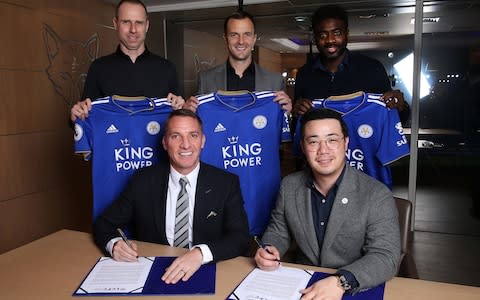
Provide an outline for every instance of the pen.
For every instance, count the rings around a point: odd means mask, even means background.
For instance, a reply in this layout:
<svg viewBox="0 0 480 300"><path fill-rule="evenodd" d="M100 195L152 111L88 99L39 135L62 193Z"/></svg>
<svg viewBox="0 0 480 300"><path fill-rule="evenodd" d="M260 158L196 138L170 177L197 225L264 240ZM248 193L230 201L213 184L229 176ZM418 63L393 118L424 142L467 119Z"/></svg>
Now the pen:
<svg viewBox="0 0 480 300"><path fill-rule="evenodd" d="M270 250L266 248L267 246L263 243L261 239L256 236L254 236L254 239L258 246L261 248L265 249L268 253L273 255L273 254ZM277 258L276 261L279 261Z"/></svg>
<svg viewBox="0 0 480 300"><path fill-rule="evenodd" d="M122 239L127 245L128 246L133 250L134 250L130 242L129 241L121 228L117 228L117 230L120 235Z"/></svg>

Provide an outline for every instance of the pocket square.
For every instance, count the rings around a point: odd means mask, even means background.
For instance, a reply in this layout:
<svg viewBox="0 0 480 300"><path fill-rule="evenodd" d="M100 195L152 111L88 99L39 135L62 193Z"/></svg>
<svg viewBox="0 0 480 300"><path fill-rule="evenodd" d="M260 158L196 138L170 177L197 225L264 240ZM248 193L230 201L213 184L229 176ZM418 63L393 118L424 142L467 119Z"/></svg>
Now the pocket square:
<svg viewBox="0 0 480 300"><path fill-rule="evenodd" d="M218 214L214 211L209 211L211 212L207 215L207 219L209 219L211 217L216 217L217 215Z"/></svg>

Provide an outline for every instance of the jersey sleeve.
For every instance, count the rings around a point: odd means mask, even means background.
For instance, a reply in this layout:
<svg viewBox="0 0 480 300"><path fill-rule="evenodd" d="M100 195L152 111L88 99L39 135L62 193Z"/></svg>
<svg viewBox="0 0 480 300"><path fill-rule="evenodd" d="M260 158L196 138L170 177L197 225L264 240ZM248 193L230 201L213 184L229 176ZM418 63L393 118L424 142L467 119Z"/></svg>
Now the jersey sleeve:
<svg viewBox="0 0 480 300"><path fill-rule="evenodd" d="M74 125L75 132L74 135L74 142L75 154L83 155L83 159L87 161L91 159L93 144L92 146L91 133L91 127L88 122L78 118Z"/></svg>
<svg viewBox="0 0 480 300"><path fill-rule="evenodd" d="M409 154L409 147L408 142L404 134L403 129L398 113L397 109L387 109L386 113L384 129L382 133L381 141L377 156L381 163L385 166Z"/></svg>

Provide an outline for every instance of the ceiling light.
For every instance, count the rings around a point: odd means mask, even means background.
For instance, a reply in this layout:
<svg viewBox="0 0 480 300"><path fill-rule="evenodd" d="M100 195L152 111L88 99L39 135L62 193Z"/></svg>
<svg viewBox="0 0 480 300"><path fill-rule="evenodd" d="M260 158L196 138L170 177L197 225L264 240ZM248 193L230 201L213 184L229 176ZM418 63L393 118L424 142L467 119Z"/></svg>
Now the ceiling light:
<svg viewBox="0 0 480 300"><path fill-rule="evenodd" d="M424 25L426 23L438 23L440 19L440 17L423 17L423 21ZM415 19L416 18L412 17L410 23L410 24L414 24L415 23Z"/></svg>
<svg viewBox="0 0 480 300"><path fill-rule="evenodd" d="M296 22L304 22L308 20L309 19L305 16L295 16L294 18Z"/></svg>
<svg viewBox="0 0 480 300"><path fill-rule="evenodd" d="M297 50L301 47L299 45L288 39L284 38L272 38L271 41L275 42L289 48L296 50Z"/></svg>

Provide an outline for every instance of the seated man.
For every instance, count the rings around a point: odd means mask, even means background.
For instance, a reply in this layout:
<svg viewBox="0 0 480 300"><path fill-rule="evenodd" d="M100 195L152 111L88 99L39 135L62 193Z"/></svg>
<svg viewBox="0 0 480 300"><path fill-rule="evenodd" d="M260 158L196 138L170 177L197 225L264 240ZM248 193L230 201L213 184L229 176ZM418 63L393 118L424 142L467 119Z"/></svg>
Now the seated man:
<svg viewBox="0 0 480 300"><path fill-rule="evenodd" d="M255 260L260 269L273 270L279 267L278 259L287 251L293 239L297 242L299 249L295 259L298 263L338 269L336 274L319 281L308 288L301 291L303 295L302 299L341 299L345 291L350 293L375 286L392 278L396 273L399 265L400 245L398 214L392 194L386 186L369 176L345 164L345 153L349 141L347 128L340 114L328 109L315 109L309 111L303 116L301 126L301 146L306 158L308 166L306 170L289 175L283 179L277 201L263 239L268 246L257 250Z"/></svg>
<svg viewBox="0 0 480 300"><path fill-rule="evenodd" d="M138 251L135 243L124 243L116 229L129 225L134 239L191 249L176 259L167 269L162 278L166 283L175 283L181 280L186 281L197 271L202 264L232 258L240 255L247 250L249 238L248 225L243 203L238 177L199 161L199 157L205 141L200 118L190 110L180 109L171 113L166 122L162 143L169 156L169 163L160 163L154 166L139 170L133 177L118 199L98 217L94 225L93 233L96 244L118 261L136 261Z"/></svg>

